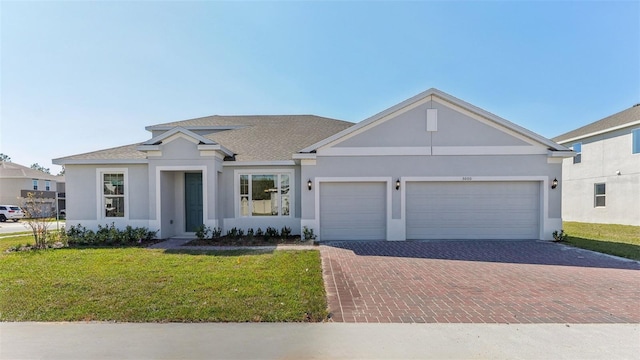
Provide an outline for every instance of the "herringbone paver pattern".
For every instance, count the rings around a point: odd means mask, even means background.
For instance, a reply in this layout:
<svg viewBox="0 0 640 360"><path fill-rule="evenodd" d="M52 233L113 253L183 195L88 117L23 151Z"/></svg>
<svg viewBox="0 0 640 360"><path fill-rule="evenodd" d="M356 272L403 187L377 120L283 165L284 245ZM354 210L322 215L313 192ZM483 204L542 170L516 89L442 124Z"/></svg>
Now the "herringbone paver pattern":
<svg viewBox="0 0 640 360"><path fill-rule="evenodd" d="M344 322L481 323L640 323L640 264L562 245L538 241L431 241L427 242L333 242L321 246L324 274L329 306L333 321Z"/></svg>

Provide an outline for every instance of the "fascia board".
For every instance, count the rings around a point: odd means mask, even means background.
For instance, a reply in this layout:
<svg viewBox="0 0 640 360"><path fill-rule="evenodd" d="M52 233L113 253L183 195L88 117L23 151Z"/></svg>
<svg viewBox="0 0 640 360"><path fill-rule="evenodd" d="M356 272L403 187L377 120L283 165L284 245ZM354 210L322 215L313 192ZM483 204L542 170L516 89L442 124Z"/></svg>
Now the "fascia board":
<svg viewBox="0 0 640 360"><path fill-rule="evenodd" d="M67 159L69 160L61 159L53 159L52 163L58 165L83 165L106 164L147 164L149 160L145 159Z"/></svg>
<svg viewBox="0 0 640 360"><path fill-rule="evenodd" d="M564 144L571 143L577 140L580 140L595 136L604 134L622 129L629 127L633 127L639 125L640 125L640 120L632 122L613 127L607 129L586 134L560 141L559 144Z"/></svg>
<svg viewBox="0 0 640 360"><path fill-rule="evenodd" d="M316 154L314 153L297 153L292 155L292 159L297 160L316 159Z"/></svg>
<svg viewBox="0 0 640 360"><path fill-rule="evenodd" d="M577 153L571 150L567 151L553 151L549 150L548 153L548 157L556 158L560 157L561 158L575 157L577 154Z"/></svg>
<svg viewBox="0 0 640 360"><path fill-rule="evenodd" d="M292 166L296 165L295 161L291 160L279 160L275 161L229 161L223 162L223 166Z"/></svg>
<svg viewBox="0 0 640 360"><path fill-rule="evenodd" d="M197 146L197 149L202 151L205 150L217 150L222 152L227 155L232 156L234 155L234 152L218 144L202 144Z"/></svg>

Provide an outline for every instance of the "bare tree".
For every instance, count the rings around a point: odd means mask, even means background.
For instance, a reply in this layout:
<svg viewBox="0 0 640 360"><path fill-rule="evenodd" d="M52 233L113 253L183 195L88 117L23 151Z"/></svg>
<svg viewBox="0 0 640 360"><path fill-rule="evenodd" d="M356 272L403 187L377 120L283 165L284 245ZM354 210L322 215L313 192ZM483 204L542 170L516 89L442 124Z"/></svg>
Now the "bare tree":
<svg viewBox="0 0 640 360"><path fill-rule="evenodd" d="M27 214L27 218L24 223L27 228L31 230L34 237L35 247L40 249L44 249L47 247L47 243L50 234L49 227L51 223L48 219L51 215L50 205L44 201L44 198L40 197L39 198L35 192L27 192L27 198L23 202L23 208Z"/></svg>

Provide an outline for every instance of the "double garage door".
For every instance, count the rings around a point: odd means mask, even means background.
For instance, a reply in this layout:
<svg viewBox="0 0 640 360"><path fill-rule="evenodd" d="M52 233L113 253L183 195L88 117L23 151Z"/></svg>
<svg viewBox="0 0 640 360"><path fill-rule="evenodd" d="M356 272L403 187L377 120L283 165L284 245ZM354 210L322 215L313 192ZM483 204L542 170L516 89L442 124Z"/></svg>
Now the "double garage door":
<svg viewBox="0 0 640 360"><path fill-rule="evenodd" d="M406 182L406 236L407 240L418 239L539 239L540 198L538 182ZM322 183L320 189L320 235L323 240L384 240L386 236L386 183Z"/></svg>

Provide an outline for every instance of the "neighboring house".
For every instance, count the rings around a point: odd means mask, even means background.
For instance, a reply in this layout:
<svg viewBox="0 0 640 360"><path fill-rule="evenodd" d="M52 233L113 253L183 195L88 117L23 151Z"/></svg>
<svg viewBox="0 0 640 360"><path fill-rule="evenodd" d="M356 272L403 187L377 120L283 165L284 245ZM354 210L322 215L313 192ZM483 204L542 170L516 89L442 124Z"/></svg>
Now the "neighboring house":
<svg viewBox="0 0 640 360"><path fill-rule="evenodd" d="M56 159L53 163L65 166L67 184L67 223L90 227L113 222L120 228L126 225L150 227L162 238L190 234L201 224L228 230L234 227L245 229L288 226L298 234L306 225L323 240L485 239L551 239L553 231L562 227L560 188L552 189L553 180L562 178L562 158L574 155L570 150L543 137L436 89L430 89L357 124L309 115L291 116L213 116L149 126L151 138L145 142Z"/></svg>
<svg viewBox="0 0 640 360"><path fill-rule="evenodd" d="M11 162L0 162L0 204L23 206L29 192L33 193L41 204L43 214L54 215L56 210L56 195L59 182L64 182L64 178L48 174L44 172Z"/></svg>
<svg viewBox="0 0 640 360"><path fill-rule="evenodd" d="M563 220L593 223L624 224L640 226L640 103L630 108L557 137L553 140L574 150L577 154L575 158L565 159L563 163Z"/></svg>

